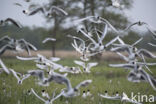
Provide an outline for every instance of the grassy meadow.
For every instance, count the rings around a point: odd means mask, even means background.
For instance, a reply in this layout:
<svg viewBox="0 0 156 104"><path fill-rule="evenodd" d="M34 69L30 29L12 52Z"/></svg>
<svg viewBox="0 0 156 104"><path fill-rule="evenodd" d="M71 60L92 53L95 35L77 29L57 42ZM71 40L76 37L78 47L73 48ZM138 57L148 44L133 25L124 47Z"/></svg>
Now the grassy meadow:
<svg viewBox="0 0 156 104"><path fill-rule="evenodd" d="M98 65L98 66L92 68L90 74L80 74L74 75L70 74L67 76L71 81L72 85L75 86L81 82L82 81L87 79L91 79L94 81L88 86L84 88L82 86L80 90L81 91L81 95L77 97L73 98L68 98L61 97L53 102L55 103L53 104L66 104L68 101L68 104L120 104L124 103L120 101L115 101L104 99L98 96L98 92L99 93L105 94L104 93L106 89L110 95L111 95L117 91L121 94L124 92L130 97L130 93L133 92L138 95L138 91L141 95L147 94L145 95L152 95L156 96L156 91L154 91L152 87L147 83L146 82L138 83L134 83L127 81L127 76L129 71L119 68L114 68L108 67L108 63L121 63L118 61L110 62L102 60L101 60ZM5 75L7 74L4 73L0 74L0 104L44 104L42 101L37 98L32 94L28 95L28 89L29 91L32 87L41 97L41 90L44 89L48 92L51 97L53 91L57 88L56 93L57 94L59 93L61 89L66 87L65 85L57 84L53 82L51 83L49 87L45 87L39 86L35 83L36 78L31 76L31 77L25 80L24 80L22 85L18 85L17 82L16 78L11 74L9 75ZM2 59L8 68L11 68L18 72L24 73L28 70L36 69L35 63L32 61L21 61L14 58L10 58L2 57ZM63 65L70 66L76 66L73 61L76 58L63 58L62 60L57 63L59 63ZM85 99L82 98L82 93L85 89L86 92L89 88L90 91L93 95L93 97L89 97ZM155 69L156 67L150 67L154 74L155 75L156 75L156 71ZM92 60L93 63L96 60ZM144 104L148 104L150 103L146 103ZM109 82L112 81L111 83ZM125 103L128 104L130 103Z"/></svg>

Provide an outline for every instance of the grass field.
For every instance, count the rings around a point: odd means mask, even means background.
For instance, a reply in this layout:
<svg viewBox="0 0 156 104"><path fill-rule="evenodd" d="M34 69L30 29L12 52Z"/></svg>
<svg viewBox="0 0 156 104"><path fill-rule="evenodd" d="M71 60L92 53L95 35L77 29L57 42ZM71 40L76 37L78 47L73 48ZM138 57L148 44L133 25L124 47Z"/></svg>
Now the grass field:
<svg viewBox="0 0 156 104"><path fill-rule="evenodd" d="M112 68L108 67L108 62L104 61L100 61L98 66L92 68L92 73L88 74L81 74L75 75L69 74L68 77L71 81L73 86L77 85L80 82L87 79L91 79L94 81L88 87L82 88L80 90L82 95L83 90L85 90L90 89L90 90L93 95L94 99L92 100L88 97L87 99L83 99L81 96L67 99L68 98L61 97L55 101L54 100L54 104L67 104L64 102L68 101L69 104L122 104L122 102L118 101L113 101L104 99L99 97L97 93L103 93L106 89L110 95L115 92L118 91L121 95L123 91L124 92L130 97L130 93L133 92L138 95L138 91L141 95L147 94L145 95L152 95L156 96L156 93L149 84L144 82L140 83L134 83L128 82L126 78L128 74L128 72L123 69L117 68ZM51 83L49 87L45 87L39 86L35 84L35 78L33 77L30 78L25 80L22 85L17 85L17 80L13 77L12 73L11 75L6 75L5 73L1 73L3 74L0 74L0 104L43 104L43 102L36 98L33 94L29 95L28 95L27 91L31 89L29 88L34 88L35 91L40 95L41 95L41 90L44 89L51 95L51 94L55 88L58 88L56 92L57 94L59 93L61 88L65 88L67 86L54 83L55 82ZM7 67L12 68L16 71L24 73L28 70L36 69L35 64L34 62L30 61L20 61L14 58L8 58L4 57L6 58L2 58ZM74 59L70 58L71 59L64 58L58 63L60 63L67 66L76 66L73 62ZM151 68L154 73L154 75L156 75L156 71L155 69L156 67L151 67ZM118 62L120 61L116 62L115 61L111 63L120 63ZM112 80L112 83L110 83L110 80ZM4 88L6 89L4 92ZM148 104L150 103L146 103L144 104Z"/></svg>

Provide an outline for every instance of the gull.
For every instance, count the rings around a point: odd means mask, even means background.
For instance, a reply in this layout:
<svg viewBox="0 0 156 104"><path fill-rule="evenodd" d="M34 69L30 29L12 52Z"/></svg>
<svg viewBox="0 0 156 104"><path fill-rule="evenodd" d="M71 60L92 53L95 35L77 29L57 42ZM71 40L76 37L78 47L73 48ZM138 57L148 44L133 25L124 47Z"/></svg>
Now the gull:
<svg viewBox="0 0 156 104"><path fill-rule="evenodd" d="M49 79L45 81L45 84L51 82L51 81L55 81L56 83L65 84L66 84L67 88L68 89L62 89L61 93L62 91L62 96L67 97L74 97L79 95L80 94L76 92L78 92L80 87L84 87L91 83L93 81L91 80L85 80L83 81L73 88L69 79L68 78L63 76L63 75L53 72L53 74L48 78Z"/></svg>
<svg viewBox="0 0 156 104"><path fill-rule="evenodd" d="M16 26L16 27L21 28L22 28L21 24L17 21L11 18L7 18L4 20L0 20L0 26L3 25L7 24L9 22Z"/></svg>
<svg viewBox="0 0 156 104"><path fill-rule="evenodd" d="M18 83L18 84L22 84L22 82L26 79L30 77L30 75L28 74L22 75L22 74L17 72L12 69L10 69L10 70L15 78L17 79Z"/></svg>
<svg viewBox="0 0 156 104"><path fill-rule="evenodd" d="M25 50L27 51L30 56L31 54L30 49L35 50L33 51L37 51L37 48L30 43L24 40L25 39L20 39L18 40L13 38L7 37L9 36L5 36L0 39L0 43L3 42L5 42L5 45L2 46L0 50L0 55L2 55L5 51L9 49L9 50L13 50L17 52L21 52Z"/></svg>
<svg viewBox="0 0 156 104"><path fill-rule="evenodd" d="M138 83L142 81L147 81L146 76L141 74L141 71L140 70L136 71L132 70L132 72L131 70L127 77L128 81L136 83Z"/></svg>
<svg viewBox="0 0 156 104"><path fill-rule="evenodd" d="M91 37L81 29L78 30L86 37L91 40L91 41L94 46L94 47L91 48L92 51L102 51L109 46L118 40L122 45L123 43L123 42L118 35L117 37L116 37L109 42L107 44L103 45L102 40L104 39L106 32L104 32L103 36L100 38L98 35L99 39L98 37L98 42L97 42ZM105 31L108 29L104 30ZM106 26L107 28L107 25Z"/></svg>
<svg viewBox="0 0 156 104"><path fill-rule="evenodd" d="M79 21L77 22L82 22L86 20L87 20L94 23L99 24L100 23L108 25L111 29L112 30L114 31L111 31L119 36L127 35L127 31L132 27L136 25L141 26L145 24L144 22L138 21L131 24L129 26L122 30L118 30L112 25L111 24L107 19L97 16L90 16L83 18L79 20L75 21L75 22ZM152 33L156 33L154 32L149 28L148 28Z"/></svg>
<svg viewBox="0 0 156 104"><path fill-rule="evenodd" d="M49 94L44 91L46 90L42 90L42 97L46 97L46 98L50 99Z"/></svg>
<svg viewBox="0 0 156 104"><path fill-rule="evenodd" d="M89 89L88 88L86 95L87 96L92 96L92 94L91 94Z"/></svg>
<svg viewBox="0 0 156 104"><path fill-rule="evenodd" d="M59 15L61 14L62 15L67 16L68 14L66 11L56 6L51 6L50 10L48 12L48 17L52 16L53 13L55 13Z"/></svg>
<svg viewBox="0 0 156 104"><path fill-rule="evenodd" d="M62 94L63 93L61 93L55 97L53 95L51 99L46 100L42 98L38 95L36 93L33 89L32 87L31 89L32 93L39 99L45 103L46 104L53 104L53 100L54 101L59 98Z"/></svg>
<svg viewBox="0 0 156 104"><path fill-rule="evenodd" d="M0 69L2 70L8 74L10 74L10 72L8 68L6 66L0 58L0 64L2 68Z"/></svg>
<svg viewBox="0 0 156 104"><path fill-rule="evenodd" d="M46 38L41 42L44 43L45 43L49 41L56 41L56 39L52 38Z"/></svg>
<svg viewBox="0 0 156 104"><path fill-rule="evenodd" d="M121 98L121 96L109 96L108 94L102 95L104 94L98 94L100 97L111 100L120 100Z"/></svg>
<svg viewBox="0 0 156 104"><path fill-rule="evenodd" d="M129 98L126 93L123 92L121 99L122 103L124 101L125 102L129 102L135 104L143 104L139 102L138 102L135 100Z"/></svg>
<svg viewBox="0 0 156 104"><path fill-rule="evenodd" d="M92 62L87 64L84 62L75 60L74 63L79 65L83 67L83 71L87 73L90 73L90 69L98 64L97 62Z"/></svg>
<svg viewBox="0 0 156 104"><path fill-rule="evenodd" d="M74 40L74 44L73 42L72 45L75 49L75 50L81 54L82 56L79 58L84 61L88 61L89 59L89 57L93 56L99 53L100 52L90 53L89 48L91 44L89 44L86 48L85 43L82 39L81 39L77 37L72 37L75 38ZM78 45L75 39L78 39L82 42L81 43L78 47Z"/></svg>
<svg viewBox="0 0 156 104"><path fill-rule="evenodd" d="M153 76L149 75L146 71L145 72L142 68L137 71L131 71L128 76L129 77L127 77L129 81L134 82L139 82L143 81L147 82L151 85L154 90L156 90L156 80Z"/></svg>
<svg viewBox="0 0 156 104"><path fill-rule="evenodd" d="M85 91L83 91L82 98L84 98L84 100L87 96Z"/></svg>
<svg viewBox="0 0 156 104"><path fill-rule="evenodd" d="M98 21L99 23L103 23L108 25L111 29L112 30L114 31L111 31L120 36L125 35L127 35L127 32L131 27L136 25L141 26L146 23L139 21L138 21L131 24L129 26L122 30L118 30L112 25L111 24L109 21L104 18L100 17L97 18L99 18Z"/></svg>
<svg viewBox="0 0 156 104"><path fill-rule="evenodd" d="M43 70L30 70L26 73L29 74L32 76L34 76L38 77L39 82L37 83L40 85L44 86L48 86L50 84L46 83L48 84L43 84L44 81L48 79L46 77L45 79L44 72Z"/></svg>
<svg viewBox="0 0 156 104"><path fill-rule="evenodd" d="M80 38L75 36L68 35L66 36L74 39L74 43L72 43L73 48L83 56L83 55L86 56L87 53L88 54L91 52L89 51L90 43L87 47L86 45L86 42ZM79 46L76 40L79 40L81 42ZM87 60L90 60L86 57L84 58L85 57L80 57L80 58L84 59L82 58L86 59Z"/></svg>

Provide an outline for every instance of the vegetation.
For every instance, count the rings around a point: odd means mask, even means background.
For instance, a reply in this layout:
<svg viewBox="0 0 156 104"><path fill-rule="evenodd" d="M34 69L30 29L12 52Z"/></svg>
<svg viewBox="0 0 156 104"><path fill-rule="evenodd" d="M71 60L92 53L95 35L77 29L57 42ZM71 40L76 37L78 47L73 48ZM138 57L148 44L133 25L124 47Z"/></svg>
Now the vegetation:
<svg viewBox="0 0 156 104"><path fill-rule="evenodd" d="M145 95L152 95L156 96L155 92L148 83L143 82L139 83L132 83L128 81L127 81L126 77L128 73L128 72L123 69L117 68L112 68L108 67L108 63L103 61L101 61L98 66L91 69L92 73L90 74L83 74L75 75L69 74L68 77L71 81L73 86L77 85L80 82L86 79L91 79L93 80L92 84L87 87L83 88L80 89L81 95L77 97L68 99L63 97L61 97L54 102L54 104L65 104L66 101L68 101L68 104L111 104L122 104L122 102L118 101L114 101L101 98L98 96L98 92L99 93L105 94L104 93L106 89L110 95L111 95L117 91L121 94L124 92L130 97L130 93L133 92L138 95L138 91L141 95L147 94ZM35 84L36 79L32 77L28 79L24 80L22 85L17 85L17 81L13 75L7 75L3 72L0 76L0 84L1 82L0 89L0 104L42 104L43 102L41 101L32 94L30 96L27 91L31 89L29 88L33 88L40 96L41 94L41 90L44 89L48 92L51 97L52 92L57 88L56 94L59 94L60 90L61 89L67 87L64 85L57 84L53 82L52 82L49 87L42 87ZM24 73L28 70L32 69L36 69L35 64L34 62L30 61L20 61L16 59L12 58L2 58L6 64L9 68L12 68L19 72ZM70 66L76 66L73 62L74 59L70 58L71 59L64 58L66 59L62 59L59 63ZM93 98L89 97L85 99L82 98L82 94L83 90L87 90L90 89L90 92L93 94L94 100L90 100ZM155 76L156 72L155 67L151 67L152 71ZM5 87L6 91L3 91ZM111 63L115 63L117 62L113 62ZM111 84L110 80L112 80ZM147 104L149 103L145 103L143 104Z"/></svg>

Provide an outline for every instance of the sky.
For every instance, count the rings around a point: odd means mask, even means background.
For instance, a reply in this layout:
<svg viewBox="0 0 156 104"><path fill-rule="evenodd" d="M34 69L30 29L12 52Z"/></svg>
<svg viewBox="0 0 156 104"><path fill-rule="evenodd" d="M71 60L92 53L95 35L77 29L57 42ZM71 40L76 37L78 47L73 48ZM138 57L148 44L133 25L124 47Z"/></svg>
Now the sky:
<svg viewBox="0 0 156 104"><path fill-rule="evenodd" d="M28 7L28 4L23 1L25 0L0 0L0 20L5 18L10 17L19 21L22 25L29 26L37 26L46 27L48 26L43 17L39 14L37 14L33 16L27 16L21 12ZM124 13L130 20L135 22L140 20L141 21L147 22L149 24L153 27L156 27L156 12L153 11L156 10L156 5L155 7L156 1L156 0L134 0L133 7L129 10L125 10ZM40 2L40 4L45 3L49 1L47 0L40 0L33 0L33 2ZM23 4L23 7L15 6L14 3L17 2Z"/></svg>

